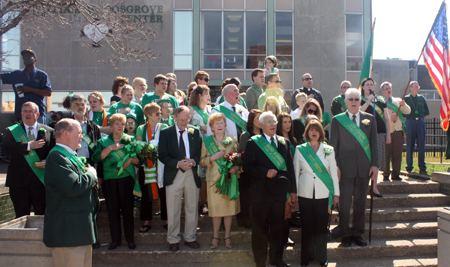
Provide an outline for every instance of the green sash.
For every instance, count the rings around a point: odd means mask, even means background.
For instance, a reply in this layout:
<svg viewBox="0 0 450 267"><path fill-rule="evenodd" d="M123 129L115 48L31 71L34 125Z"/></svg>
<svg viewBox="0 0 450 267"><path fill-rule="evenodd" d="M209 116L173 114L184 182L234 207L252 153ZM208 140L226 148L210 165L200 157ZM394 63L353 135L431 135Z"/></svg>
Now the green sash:
<svg viewBox="0 0 450 267"><path fill-rule="evenodd" d="M280 170L286 171L287 169L286 164L284 159L281 155L267 140L263 135L256 135L252 137L251 138L265 154L271 161L276 167L279 171Z"/></svg>
<svg viewBox="0 0 450 267"><path fill-rule="evenodd" d="M241 118L238 114L227 108L221 105L219 105L212 108L220 112L224 113L225 116L232 121L237 125L243 130L245 130L247 127L247 122Z"/></svg>
<svg viewBox="0 0 450 267"><path fill-rule="evenodd" d="M139 197L142 197L142 192L139 185L138 179L137 179L133 164L130 164L128 168L124 171L127 171L129 175L131 175L132 176L135 183L134 185L133 194ZM110 153L117 161L118 163L122 161L127 155L125 152L124 148L123 148L119 150L111 151ZM104 141L104 146L107 147L115 144L111 138L106 138L105 143Z"/></svg>
<svg viewBox="0 0 450 267"><path fill-rule="evenodd" d="M36 150L30 149L30 150L27 155L26 153L24 156L27 162L40 181L45 185L44 181L44 177L45 169L38 168L33 166L33 164L37 162L41 162L41 160L35 151ZM7 128L10 130L10 131L16 142L29 142L29 140L25 131L22 126L18 123Z"/></svg>
<svg viewBox="0 0 450 267"><path fill-rule="evenodd" d="M297 147L298 151L302 154L306 161L313 171L325 185L329 191L328 206L328 212L331 213L332 202L334 195L334 188L333 181L329 173L316 153L312 148L308 142Z"/></svg>
<svg viewBox="0 0 450 267"><path fill-rule="evenodd" d="M229 174L228 172L233 166L233 162L228 162L222 158L215 161L219 168L219 172L221 176L216 184L216 188L219 189L220 193L225 195L230 196L230 201L233 200L238 199L240 194L239 189L239 183L236 174L231 174L229 182L225 177ZM213 136L207 136L203 140L208 151L211 156L220 151L215 142Z"/></svg>
<svg viewBox="0 0 450 267"><path fill-rule="evenodd" d="M205 125L206 125L208 124L208 120L209 116L204 110L200 109L196 106L191 106L202 118Z"/></svg>
<svg viewBox="0 0 450 267"><path fill-rule="evenodd" d="M254 84L253 83L251 87L258 91L260 94L264 93L265 89L264 91L264 87L263 87L260 89Z"/></svg>
<svg viewBox="0 0 450 267"><path fill-rule="evenodd" d="M346 113L342 113L335 116L335 118L348 130L358 141L362 147L364 149L365 153L371 163L371 151L370 144L364 132L350 119Z"/></svg>
<svg viewBox="0 0 450 267"><path fill-rule="evenodd" d="M342 95L337 96L336 98L344 110L345 111L347 110L347 106L346 106L344 98L343 99Z"/></svg>
<svg viewBox="0 0 450 267"><path fill-rule="evenodd" d="M55 151L57 151L61 153L65 156L76 166L84 173L87 171L80 157L76 156L71 153L65 148L61 146L57 145L55 146L54 146L50 152Z"/></svg>
<svg viewBox="0 0 450 267"><path fill-rule="evenodd" d="M90 137L83 131L82 132L83 140L89 147L92 151L95 151L96 150L96 146Z"/></svg>
<svg viewBox="0 0 450 267"><path fill-rule="evenodd" d="M370 105L373 109L375 105L375 108L376 112L382 119L384 123L385 121L385 119L383 110L378 106L373 104L374 103L370 103ZM368 99L362 96L362 100L365 100L363 101L368 102ZM378 99L381 103L381 99L379 98ZM384 103L384 100L383 101Z"/></svg>
<svg viewBox="0 0 450 267"><path fill-rule="evenodd" d="M393 103L389 101L386 101L386 103L387 107L396 113L399 109L399 107ZM406 128L405 121L404 117L401 111L399 113L398 111L398 116L402 123L403 131L404 132L406 132Z"/></svg>

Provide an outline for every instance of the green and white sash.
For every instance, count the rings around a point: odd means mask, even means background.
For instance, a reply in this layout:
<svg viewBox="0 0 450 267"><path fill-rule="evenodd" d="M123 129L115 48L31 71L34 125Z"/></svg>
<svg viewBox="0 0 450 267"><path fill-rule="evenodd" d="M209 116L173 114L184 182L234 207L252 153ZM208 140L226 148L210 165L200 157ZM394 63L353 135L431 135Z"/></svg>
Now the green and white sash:
<svg viewBox="0 0 450 267"><path fill-rule="evenodd" d="M212 108L220 112L224 113L225 116L232 121L237 125L243 130L245 130L247 126L247 122L243 119L236 113L229 109L221 105L219 105Z"/></svg>
<svg viewBox="0 0 450 267"><path fill-rule="evenodd" d="M285 161L281 154L271 145L263 135L256 135L252 137L251 138L265 154L277 168L277 170L281 170L286 171L287 169Z"/></svg>
<svg viewBox="0 0 450 267"><path fill-rule="evenodd" d="M393 103L389 101L386 101L386 103L387 107L396 113L398 112L398 117L399 117L400 121L402 122L403 132L406 132L406 126L404 117L401 111L399 113L398 111L399 109L399 107Z"/></svg>
<svg viewBox="0 0 450 267"><path fill-rule="evenodd" d="M375 105L372 103L370 103L370 106L373 108L375 108L376 113L380 116L383 121L384 123L385 121L384 113L383 111L379 106L375 104ZM378 101L385 103L383 102L385 102L383 98L382 100L381 97L377 97ZM368 99L363 96L362 95L362 100L365 100L363 101L368 102Z"/></svg>
<svg viewBox="0 0 450 267"><path fill-rule="evenodd" d="M371 162L371 151L370 144L366 135L348 116L346 113L342 113L335 116L336 119L356 138L363 149L370 162Z"/></svg>
<svg viewBox="0 0 450 267"><path fill-rule="evenodd" d="M345 112L347 109L347 107L345 103L345 99L341 96L343 95L340 95L336 97L336 98L344 110Z"/></svg>
<svg viewBox="0 0 450 267"><path fill-rule="evenodd" d="M45 185L44 181L44 177L45 169L38 168L33 166L34 163L38 162L42 161L41 160L35 151L36 150L30 149L30 150L27 155L26 153L24 156L27 162L40 181ZM29 140L25 131L22 127L20 123L7 127L10 131L16 142L28 142L31 140Z"/></svg>
<svg viewBox="0 0 450 267"><path fill-rule="evenodd" d="M301 145L297 146L297 148L313 171L325 185L329 191L328 206L328 212L331 213L332 202L334 195L334 187L332 178L328 171L316 153L312 148L309 143L306 143Z"/></svg>
<svg viewBox="0 0 450 267"><path fill-rule="evenodd" d="M88 146L92 151L95 151L96 150L96 146L90 137L83 131L82 130L82 134L83 140Z"/></svg>
<svg viewBox="0 0 450 267"><path fill-rule="evenodd" d="M208 120L209 116L207 112L206 112L202 109L200 109L196 106L191 106L202 118L205 125L209 124L208 123Z"/></svg>
<svg viewBox="0 0 450 267"><path fill-rule="evenodd" d="M144 184L158 183L157 176L157 172L158 160L156 160L153 164L153 166L152 167L148 167L147 164L144 164L144 173L145 179ZM153 141L155 137L158 132L160 127L160 123L158 123L155 128L155 130L153 134L152 135L152 139ZM150 141L148 136L147 127L144 127L144 138L145 136L147 142L151 142Z"/></svg>
<svg viewBox="0 0 450 267"><path fill-rule="evenodd" d="M50 152L55 151L57 151L61 153L65 156L80 170L84 173L87 171L80 157L76 156L71 153L65 148L61 146L57 145L55 146L54 146Z"/></svg>

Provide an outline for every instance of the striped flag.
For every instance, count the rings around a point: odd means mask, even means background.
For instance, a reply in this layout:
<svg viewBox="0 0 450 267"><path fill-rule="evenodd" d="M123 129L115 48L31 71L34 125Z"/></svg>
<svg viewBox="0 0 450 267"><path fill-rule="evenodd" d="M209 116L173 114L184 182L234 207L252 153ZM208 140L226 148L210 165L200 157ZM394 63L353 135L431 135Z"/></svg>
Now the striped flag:
<svg viewBox="0 0 450 267"><path fill-rule="evenodd" d="M424 61L430 76L441 97L441 103L440 116L441 126L446 132L449 127L449 122L450 106L449 102L450 84L450 63L448 41L447 21L446 14L446 4L443 2L440 9L427 40L423 51Z"/></svg>

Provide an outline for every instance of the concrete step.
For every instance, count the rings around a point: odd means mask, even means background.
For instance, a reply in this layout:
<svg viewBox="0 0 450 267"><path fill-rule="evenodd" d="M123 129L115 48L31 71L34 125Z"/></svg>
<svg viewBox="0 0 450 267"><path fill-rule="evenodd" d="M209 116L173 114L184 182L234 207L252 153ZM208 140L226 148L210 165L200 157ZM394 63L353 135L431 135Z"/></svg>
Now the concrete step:
<svg viewBox="0 0 450 267"><path fill-rule="evenodd" d="M423 256L397 257L372 258L370 259L353 259L333 260L329 260L328 267L362 267L360 266L369 267L415 267L419 266L424 267L433 267L437 266L437 260L436 255L427 255ZM210 262L208 263L150 263L134 264L127 263L121 264L112 264L94 263L92 267L230 267L230 262ZM251 262L233 262L232 267L245 267L254 266ZM292 267L300 267L300 259L293 261L285 261ZM318 262L314 261L315 262L310 262L309 266L313 267L320 266Z"/></svg>
<svg viewBox="0 0 450 267"><path fill-rule="evenodd" d="M373 204L374 207L427 207L446 206L450 204L450 196L444 194L438 193L397 193L395 194L383 194L383 197L381 198L374 197ZM368 196L366 203L366 207L369 208L370 206L370 196Z"/></svg>
<svg viewBox="0 0 450 267"><path fill-rule="evenodd" d="M439 193L440 184L438 182L430 181L423 181L409 178L411 179L405 179L402 181L385 181L379 180L378 185L379 190L382 194L397 193Z"/></svg>
<svg viewBox="0 0 450 267"><path fill-rule="evenodd" d="M96 264L127 264L131 263L135 264L156 263L197 263L195 262L206 263L230 262L230 258L233 262L247 262L251 264L253 260L250 243L237 244L231 249L225 249L223 241L216 250L211 250L207 244L201 244L201 249L192 249L186 246L181 242L179 251L175 252L168 251L168 244L164 245L138 245L135 250L129 250L125 244L115 250L109 251L106 245L93 251L93 262ZM393 257L401 257L406 259L409 257L416 257L420 255L437 255L437 239L423 238L407 238L405 239L394 239L390 240L380 239L373 240L372 244L366 247L357 247L354 245L349 248L344 248L339 246L340 242L333 242L328 244L328 257L331 261L345 259L359 259ZM300 245L295 247L286 249L284 253L284 259L287 261L298 261L300 258Z"/></svg>
<svg viewBox="0 0 450 267"><path fill-rule="evenodd" d="M412 236L419 237L437 238L437 222L404 222L400 223L394 222L374 222L372 228L372 238L383 238L387 239L396 238L404 238ZM167 232L162 228L152 228L148 233L139 233L136 228L134 237L136 245L167 244ZM232 227L231 236L233 242L241 244L251 242L251 230L241 227L235 226ZM199 228L197 235L197 241L201 244L207 245L213 237L212 222L211 225ZM109 229L100 229L98 237L100 243L107 243L111 241ZM291 228L290 233L290 238L298 244L301 242L301 228ZM367 222L366 227L366 232L362 237L368 240L368 233L369 225ZM220 231L220 237L224 238L224 231ZM332 225L331 228L333 228L337 225ZM125 240L124 235L121 240Z"/></svg>

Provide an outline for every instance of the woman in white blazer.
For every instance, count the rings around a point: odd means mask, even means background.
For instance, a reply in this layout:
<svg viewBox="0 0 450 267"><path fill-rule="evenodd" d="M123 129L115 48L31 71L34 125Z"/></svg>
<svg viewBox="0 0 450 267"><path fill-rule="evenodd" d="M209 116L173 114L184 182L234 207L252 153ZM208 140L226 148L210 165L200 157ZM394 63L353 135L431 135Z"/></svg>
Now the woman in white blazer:
<svg viewBox="0 0 450 267"><path fill-rule="evenodd" d="M331 201L333 205L339 203L339 187L337 169L334 151L332 147L323 143L325 137L325 133L322 125L319 120L312 119L307 125L305 131L305 138L308 142L296 147L294 159L294 165L302 227L302 235L301 266L308 266L309 262L315 259L318 260L321 266L327 266L327 241L326 236L329 212L331 212ZM312 168L309 162L315 159L321 162L327 171L320 178ZM314 151L317 157L310 157ZM328 187L322 180L323 179L328 185ZM332 189L332 194L328 188Z"/></svg>

